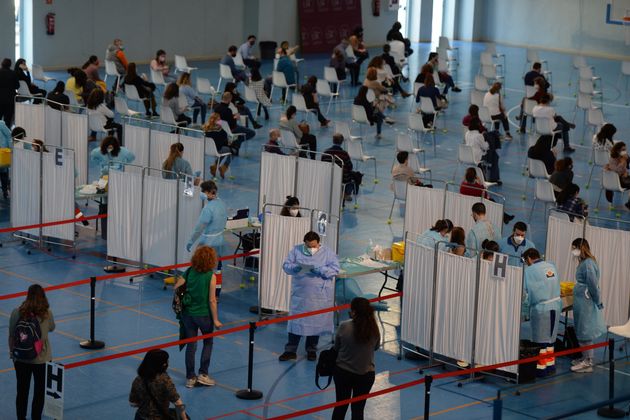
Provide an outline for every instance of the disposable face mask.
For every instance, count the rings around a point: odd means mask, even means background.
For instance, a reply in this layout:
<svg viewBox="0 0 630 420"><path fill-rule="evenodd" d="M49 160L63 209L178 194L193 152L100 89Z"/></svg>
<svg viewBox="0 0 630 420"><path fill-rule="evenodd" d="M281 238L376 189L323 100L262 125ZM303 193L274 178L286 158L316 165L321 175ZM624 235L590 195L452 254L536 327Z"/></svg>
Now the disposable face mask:
<svg viewBox="0 0 630 420"><path fill-rule="evenodd" d="M620 152L620 155L623 156L627 156L628 154L627 150L624 150Z"/></svg>
<svg viewBox="0 0 630 420"><path fill-rule="evenodd" d="M113 152L114 148L113 146L109 146L107 149L107 150L109 153Z"/></svg>
<svg viewBox="0 0 630 420"><path fill-rule="evenodd" d="M297 209L290 209L289 212L291 216L296 217L297 217L297 216L299 212L299 210Z"/></svg>
<svg viewBox="0 0 630 420"><path fill-rule="evenodd" d="M519 236L515 235L514 237L513 235L513 240L515 244L520 245L523 241L525 239L524 236Z"/></svg>
<svg viewBox="0 0 630 420"><path fill-rule="evenodd" d="M165 57L161 56L159 59L159 61L163 63L164 61L165 63Z"/></svg>
<svg viewBox="0 0 630 420"><path fill-rule="evenodd" d="M574 249L571 251L573 256L576 257L580 257L581 253L579 249Z"/></svg>
<svg viewBox="0 0 630 420"><path fill-rule="evenodd" d="M311 255L315 255L318 252L319 248L309 248L309 250L311 254Z"/></svg>

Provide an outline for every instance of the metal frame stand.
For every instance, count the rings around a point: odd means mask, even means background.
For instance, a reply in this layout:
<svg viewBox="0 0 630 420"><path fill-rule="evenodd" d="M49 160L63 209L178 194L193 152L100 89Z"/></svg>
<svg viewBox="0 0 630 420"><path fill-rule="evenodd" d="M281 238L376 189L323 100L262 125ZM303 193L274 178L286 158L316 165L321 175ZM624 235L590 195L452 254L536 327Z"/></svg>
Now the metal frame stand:
<svg viewBox="0 0 630 420"><path fill-rule="evenodd" d="M249 346L248 369L248 378L247 389L242 389L236 392L235 396L240 399L251 400L255 400L263 398L263 392L253 389L253 368L254 346L254 337L256 328L256 322L249 322Z"/></svg>
<svg viewBox="0 0 630 420"><path fill-rule="evenodd" d="M79 344L81 348L93 350L104 348L105 344L103 341L95 340L95 297L96 277L92 276L94 277L90 277L90 340L81 341Z"/></svg>

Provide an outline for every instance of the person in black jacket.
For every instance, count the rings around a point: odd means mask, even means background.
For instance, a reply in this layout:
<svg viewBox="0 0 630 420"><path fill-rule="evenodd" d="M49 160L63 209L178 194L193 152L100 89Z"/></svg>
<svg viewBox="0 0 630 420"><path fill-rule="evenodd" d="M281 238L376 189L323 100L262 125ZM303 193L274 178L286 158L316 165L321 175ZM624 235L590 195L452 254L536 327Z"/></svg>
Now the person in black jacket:
<svg viewBox="0 0 630 420"><path fill-rule="evenodd" d="M385 39L389 42L395 40L405 43L405 56L409 56L413 53L413 49L410 48L410 43L409 39L404 38L400 30L402 26L399 22L395 22L392 27L388 32Z"/></svg>
<svg viewBox="0 0 630 420"><path fill-rule="evenodd" d="M257 122L254 118L250 109L246 105L246 101L241 97L240 93L236 90L237 86L235 82L228 82L225 87L224 92L228 92L232 94L232 103L237 109L239 113L246 116L250 121L255 129L259 129L263 127L262 125Z"/></svg>
<svg viewBox="0 0 630 420"><path fill-rule="evenodd" d="M31 75L27 65L25 59L21 58L16 61L14 69L19 81L23 81L27 84L29 91L32 95L39 95L45 97L47 93L45 90L40 88L33 83L32 82Z"/></svg>
<svg viewBox="0 0 630 420"><path fill-rule="evenodd" d="M306 104L306 108L311 110L315 110L319 122L322 127L326 127L330 122L322 113L319 104L316 87L317 83L317 77L313 75L308 78L306 83L301 86L301 92Z"/></svg>
<svg viewBox="0 0 630 420"><path fill-rule="evenodd" d="M159 116L156 110L156 102L154 93L156 89L156 85L145 80L136 73L136 64L132 62L127 65L127 73L124 78L123 89L125 85L131 85L135 86L139 96L143 101L145 108L147 117L155 117Z"/></svg>
<svg viewBox="0 0 630 420"><path fill-rule="evenodd" d="M222 120L227 122L232 133L233 134L245 134L245 140L248 140L252 138L256 135L255 131L246 127L236 124L239 117L239 114L234 115L230 108L230 104L232 100L232 94L229 92L224 92L220 103L216 105L215 112L219 114Z"/></svg>
<svg viewBox="0 0 630 420"><path fill-rule="evenodd" d="M15 108L15 101L16 91L19 86L19 80L15 72L11 70L11 60L5 57L2 61L0 68L0 119L3 119L8 127L12 127Z"/></svg>
<svg viewBox="0 0 630 420"><path fill-rule="evenodd" d="M354 105L358 105L362 106L365 110L366 115L372 126L376 122L377 132L377 138L381 138L381 134L382 124L384 120L384 115L379 111L368 101L367 97L368 87L363 85L359 89L358 93L354 100Z"/></svg>
<svg viewBox="0 0 630 420"><path fill-rule="evenodd" d="M551 135L543 135L538 138L536 143L528 149L528 158L540 160L544 162L546 169L549 174L553 173L555 166L556 157L552 150L552 142L553 140ZM555 147L555 141L553 145Z"/></svg>
<svg viewBox="0 0 630 420"><path fill-rule="evenodd" d="M58 81L55 87L52 91L48 93L47 98L48 100L47 105L54 109L60 111L65 110L69 107L63 105L69 105L70 101L69 97L65 93L65 83L62 81Z"/></svg>
<svg viewBox="0 0 630 420"><path fill-rule="evenodd" d="M360 184L362 183L363 174L357 171L353 171L353 165L350 156L342 147L344 139L343 135L339 133L335 133L333 136L333 145L329 148L325 150L321 160L328 162L333 161L343 169L342 179L342 183L345 184L344 199L349 202L352 198L351 193L358 194Z"/></svg>

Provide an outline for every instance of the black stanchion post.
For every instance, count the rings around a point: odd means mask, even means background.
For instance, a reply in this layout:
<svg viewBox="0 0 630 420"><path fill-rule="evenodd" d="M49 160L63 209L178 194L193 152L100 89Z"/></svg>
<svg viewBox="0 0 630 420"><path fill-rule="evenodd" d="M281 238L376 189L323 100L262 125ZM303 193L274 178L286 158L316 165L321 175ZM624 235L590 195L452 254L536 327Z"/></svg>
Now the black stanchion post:
<svg viewBox="0 0 630 420"><path fill-rule="evenodd" d="M433 379L434 378L430 375L426 375L428 376L425 376L425 391L424 412L424 420L425 420L429 419L430 413L430 402L431 386Z"/></svg>
<svg viewBox="0 0 630 420"><path fill-rule="evenodd" d="M91 277L90 280L90 339L80 342L80 347L87 349L102 349L106 344L102 341L95 340L95 299L96 277Z"/></svg>
<svg viewBox="0 0 630 420"><path fill-rule="evenodd" d="M609 353L609 399L613 401L615 392L614 388L615 380L615 370L614 347L614 339L609 339L608 347ZM599 416L610 418L622 418L625 416L625 412L622 410L614 407L614 403L611 402L609 406L605 407L599 408L597 412Z"/></svg>
<svg viewBox="0 0 630 420"><path fill-rule="evenodd" d="M501 420L502 418L502 410L503 402L501 398L501 392L499 389L497 393L497 397L493 402L493 420Z"/></svg>
<svg viewBox="0 0 630 420"><path fill-rule="evenodd" d="M240 399L250 400L254 400L259 399L263 397L263 392L253 389L253 367L254 345L254 335L256 328L256 322L249 322L249 349L248 372L248 378L247 389L243 389L236 392L236 397Z"/></svg>

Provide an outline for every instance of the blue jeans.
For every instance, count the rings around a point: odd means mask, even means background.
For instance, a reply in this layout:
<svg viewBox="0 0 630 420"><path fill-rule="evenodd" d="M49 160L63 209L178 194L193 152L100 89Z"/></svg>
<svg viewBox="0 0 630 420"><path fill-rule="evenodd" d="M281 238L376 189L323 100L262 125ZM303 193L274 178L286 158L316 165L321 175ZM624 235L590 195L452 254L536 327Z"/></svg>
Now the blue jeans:
<svg viewBox="0 0 630 420"><path fill-rule="evenodd" d="M292 333L288 333L288 342L285 346L285 352L296 353L299 343L301 339L301 336ZM305 347L307 352L316 352L319 339L319 336L306 336L306 342Z"/></svg>
<svg viewBox="0 0 630 420"><path fill-rule="evenodd" d="M199 329L203 335L213 332L214 327L211 316L191 316L183 313L181 318L184 328L186 338L197 337ZM186 372L186 379L195 378L195 355L197 346L197 342L187 343L185 358ZM213 338L208 338L203 340L203 347L200 362L199 374L207 374L211 357L213 342Z"/></svg>
<svg viewBox="0 0 630 420"><path fill-rule="evenodd" d="M377 130L377 134L381 134L382 129L382 125L385 117L384 116L381 112L375 110L373 115L375 120Z"/></svg>
<svg viewBox="0 0 630 420"><path fill-rule="evenodd" d="M236 125L235 127L231 129L232 133L235 134L245 134L245 138L246 140L250 140L252 138L256 135L255 131L249 128L240 125Z"/></svg>

